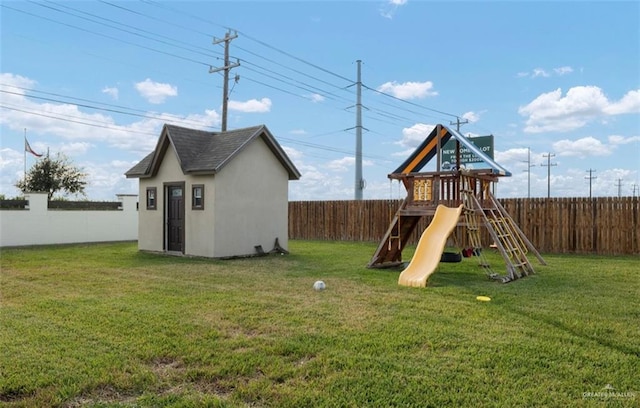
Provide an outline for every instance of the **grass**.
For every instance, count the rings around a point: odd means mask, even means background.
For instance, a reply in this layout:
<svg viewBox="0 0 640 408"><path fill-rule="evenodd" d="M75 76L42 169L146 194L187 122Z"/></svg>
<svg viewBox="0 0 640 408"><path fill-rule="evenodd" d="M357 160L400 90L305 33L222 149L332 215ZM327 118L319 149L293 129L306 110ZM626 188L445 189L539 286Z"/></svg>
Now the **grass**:
<svg viewBox="0 0 640 408"><path fill-rule="evenodd" d="M418 407L467 406L471 407L640 406L640 261L639 257L545 256L549 266L536 266L537 274L505 285L487 280L472 258L456 264L442 264L424 289L397 286L398 271L365 269L376 244L360 243L291 241L291 255L221 261L171 257L142 253L132 243L5 249L1 255L0 405L11 407L51 406L70 407L201 407L275 406L280 407ZM312 291L312 284L320 278L328 285L324 292ZM476 295L491 296L491 302L477 302ZM500 260L489 253L495 265Z"/></svg>

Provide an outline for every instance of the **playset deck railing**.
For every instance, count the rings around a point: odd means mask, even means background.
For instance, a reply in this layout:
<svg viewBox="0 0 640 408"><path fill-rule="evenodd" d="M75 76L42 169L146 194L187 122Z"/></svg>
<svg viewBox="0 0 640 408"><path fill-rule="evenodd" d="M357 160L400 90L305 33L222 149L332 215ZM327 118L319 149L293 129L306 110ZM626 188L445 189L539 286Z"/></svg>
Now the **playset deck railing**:
<svg viewBox="0 0 640 408"><path fill-rule="evenodd" d="M436 208L440 204L450 207L456 207L462 204L461 174L457 171L450 172L429 172L394 174L387 176L392 180L397 180L403 184L407 192L406 199L406 206L403 210L402 215L432 215ZM486 192L489 185L497 181L497 177L487 171L477 170L467 172L468 176L476 182L472 185L474 195L479 199L481 203L488 199Z"/></svg>

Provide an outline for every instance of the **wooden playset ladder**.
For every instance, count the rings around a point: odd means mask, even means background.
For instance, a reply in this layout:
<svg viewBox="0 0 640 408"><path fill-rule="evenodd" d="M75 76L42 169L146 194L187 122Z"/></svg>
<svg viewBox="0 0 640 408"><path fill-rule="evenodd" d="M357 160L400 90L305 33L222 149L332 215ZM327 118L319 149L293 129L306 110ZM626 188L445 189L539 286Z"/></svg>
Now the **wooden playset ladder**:
<svg viewBox="0 0 640 408"><path fill-rule="evenodd" d="M377 249L368 265L369 268L383 268L397 266L402 264L401 254L404 248L409 240L411 235L416 228L423 215L410 215L402 214L408 204L406 198L393 217L384 237Z"/></svg>
<svg viewBox="0 0 640 408"><path fill-rule="evenodd" d="M479 214L482 217L484 224L506 264L507 276L500 277L486 266L491 277L507 282L532 274L534 270L527 256L529 250L534 253L541 263L546 264L538 252L515 223L511 217L490 192L488 183L479 191L480 196L485 198L481 202L476 193L476 179L462 175L462 193L469 240L475 252L480 253L481 243L479 227L477 220ZM481 259L481 266L487 262Z"/></svg>
<svg viewBox="0 0 640 408"><path fill-rule="evenodd" d="M480 226L478 223L478 215L476 211L476 206L473 193L473 189L469 186L470 181L467 177L461 180L463 183L461 187L463 207L463 214L469 243L474 255L478 257L479 262L479 266L483 268L489 277L496 278L498 275L491 267L482 250L482 242L480 232Z"/></svg>

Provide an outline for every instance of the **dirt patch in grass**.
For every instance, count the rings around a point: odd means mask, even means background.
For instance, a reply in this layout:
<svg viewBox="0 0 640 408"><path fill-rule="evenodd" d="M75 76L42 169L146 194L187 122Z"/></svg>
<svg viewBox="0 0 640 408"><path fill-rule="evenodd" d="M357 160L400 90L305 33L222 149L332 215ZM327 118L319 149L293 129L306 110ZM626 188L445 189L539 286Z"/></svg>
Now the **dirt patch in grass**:
<svg viewBox="0 0 640 408"><path fill-rule="evenodd" d="M153 359L148 366L153 373L158 377L162 384L154 393L161 396L195 394L206 395L212 395L220 399L228 399L233 391L233 387L224 384L220 379L209 376L188 376L189 368L179 359L164 356Z"/></svg>
<svg viewBox="0 0 640 408"><path fill-rule="evenodd" d="M102 385L94 389L90 392L79 396L68 402L64 406L67 408L77 408L97 404L133 404L139 396L134 394L119 391L111 385L107 384L108 385Z"/></svg>
<svg viewBox="0 0 640 408"><path fill-rule="evenodd" d="M162 380L164 380L175 377L176 375L180 375L185 372L185 368L183 362L177 359L170 357L159 357L154 359L149 365L150 370L158 377Z"/></svg>
<svg viewBox="0 0 640 408"><path fill-rule="evenodd" d="M19 402L26 399L31 398L36 393L32 391L27 391L23 389L16 389L14 390L9 390L5 392L0 393L0 402Z"/></svg>

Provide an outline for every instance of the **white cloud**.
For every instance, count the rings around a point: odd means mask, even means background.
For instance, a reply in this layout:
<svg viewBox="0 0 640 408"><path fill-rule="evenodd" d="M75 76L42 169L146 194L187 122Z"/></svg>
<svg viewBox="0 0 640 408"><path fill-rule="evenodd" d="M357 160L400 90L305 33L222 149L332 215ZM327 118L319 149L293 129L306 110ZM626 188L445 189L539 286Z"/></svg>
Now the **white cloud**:
<svg viewBox="0 0 640 408"><path fill-rule="evenodd" d="M307 135L307 131L306 131L303 129L294 129L289 132L289 134L296 135L301 135L299 136L306 135Z"/></svg>
<svg viewBox="0 0 640 408"><path fill-rule="evenodd" d="M138 162L137 161L131 162L120 160L111 160L113 161L101 163L91 162L82 163L82 170L88 174L87 179L88 183L85 190L88 197L95 197L105 193L105 191L114 191L120 194L138 194L138 179L127 179L124 173ZM107 197L103 196L104 199L115 200L116 197Z"/></svg>
<svg viewBox="0 0 640 408"><path fill-rule="evenodd" d="M73 142L71 143L67 143L63 144L56 149L59 151L61 151L70 156L80 155L85 153L91 149L94 145L90 143L86 142Z"/></svg>
<svg viewBox="0 0 640 408"><path fill-rule="evenodd" d="M261 100L253 99L244 102L236 101L228 101L228 109L238 111L250 113L263 113L271 111L272 101L268 98L262 98Z"/></svg>
<svg viewBox="0 0 640 408"><path fill-rule="evenodd" d="M0 119L0 124L21 133L26 127L30 134L46 133L60 138L70 143L69 147L80 153L91 147L93 143L106 143L108 147L114 147L122 150L144 154L150 152L155 146L157 138L164 123L173 123L177 125L204 129L220 124L220 117L216 111L208 110L201 114L193 114L186 116L181 116L163 113L149 113L147 118L125 125L118 125L112 117L105 114L83 112L77 105L66 103L41 103L26 97L21 90L12 87L32 84L36 82L23 77L2 73L1 78L3 85L0 89L6 89L18 95L4 94L2 101L18 109L4 109ZM47 146L30 137L29 141L34 149Z"/></svg>
<svg viewBox="0 0 640 408"><path fill-rule="evenodd" d="M347 168L353 167L355 164L355 157L342 157L344 158L334 160L328 163L327 167L331 170L336 171L345 171L349 169Z"/></svg>
<svg viewBox="0 0 640 408"><path fill-rule="evenodd" d="M518 111L520 115L528 117L524 131L530 133L536 133L552 131L564 132L573 130L582 127L590 121L600 116L640 112L640 90L629 91L619 102L610 102L601 89L595 86L578 86L569 89L565 97L561 96L563 91L559 88L554 91L542 94L527 105L520 107Z"/></svg>
<svg viewBox="0 0 640 408"><path fill-rule="evenodd" d="M469 111L471 112L467 112L462 115L462 119L465 119L469 121L467 122L474 123L480 120L480 113Z"/></svg>
<svg viewBox="0 0 640 408"><path fill-rule="evenodd" d="M353 195L353 188L346 185L341 173L333 173L321 171L315 166L302 163L296 163L296 166L301 173L300 180L289 183L289 192L290 200L295 201L300 200L317 200L321 197L326 200L343 198Z"/></svg>
<svg viewBox="0 0 640 408"><path fill-rule="evenodd" d="M555 142L552 146L559 156L575 156L583 158L590 156L603 156L610 155L612 151L611 147L590 136L573 141L565 139Z"/></svg>
<svg viewBox="0 0 640 408"><path fill-rule="evenodd" d="M402 151L392 153L391 156L396 157L406 158L408 157L415 151L415 147L411 147L413 148L408 148Z"/></svg>
<svg viewBox="0 0 640 408"><path fill-rule="evenodd" d="M617 102L612 103L604 108L604 113L611 115L631 113L640 113L640 89L636 90L633 90L624 95L622 99Z"/></svg>
<svg viewBox="0 0 640 408"><path fill-rule="evenodd" d="M553 69L556 74L560 76L568 74L573 72L573 68L569 66L564 66L562 67L558 67Z"/></svg>
<svg viewBox="0 0 640 408"><path fill-rule="evenodd" d="M14 187L15 182L22 178L24 175L24 155L22 151L19 152L13 149L7 148L2 148L0 151L0 193L10 198L20 195L20 191ZM31 158L27 158L28 167L33 163Z"/></svg>
<svg viewBox="0 0 640 408"><path fill-rule="evenodd" d="M153 82L151 79L147 78L146 80L135 84L135 88L141 96L145 98L149 103L156 104L160 104L164 102L167 97L176 96L178 95L177 87L166 83Z"/></svg>
<svg viewBox="0 0 640 408"><path fill-rule="evenodd" d="M102 93L104 93L110 96L111 96L112 99L117 100L118 100L119 96L119 92L118 88L114 87L106 87L102 89Z"/></svg>
<svg viewBox="0 0 640 408"><path fill-rule="evenodd" d="M516 73L516 77L521 78L529 77L534 78L546 78L551 77L553 73L558 76L566 75L571 73L575 70L569 66L563 66L561 67L557 67L552 69L551 71L543 68L535 68L530 72L525 71Z"/></svg>
<svg viewBox="0 0 640 408"><path fill-rule="evenodd" d="M529 155L529 149L525 148L516 148L503 151L494 151L494 158L496 162L501 164L502 166L509 167L514 166L523 167L526 169L527 165L526 163L528 159Z"/></svg>
<svg viewBox="0 0 640 408"><path fill-rule="evenodd" d="M316 103L323 102L325 99L325 97L319 94L317 94L313 93L315 94L311 94L307 97L313 102Z"/></svg>
<svg viewBox="0 0 640 408"><path fill-rule="evenodd" d="M410 152L412 152L420 143L424 141L431 132L435 125L418 123L409 128L404 128L402 131L402 139L395 143L405 148L411 148Z"/></svg>
<svg viewBox="0 0 640 408"><path fill-rule="evenodd" d="M533 71L532 76L533 78L538 77L548 77L551 75L543 69L541 68L535 68Z"/></svg>
<svg viewBox="0 0 640 408"><path fill-rule="evenodd" d="M11 89L7 89L7 90L14 93L18 93L24 95L25 91L14 87L29 88L33 88L37 83L37 82L26 77L21 76L10 73L0 73L0 82L7 85ZM6 99L7 96L3 96L3 100Z"/></svg>
<svg viewBox="0 0 640 408"><path fill-rule="evenodd" d="M381 92L388 93L400 99L415 99L438 95L439 92L433 91L433 84L431 81L419 82L412 82L398 83L395 81L387 82L379 86L377 90Z"/></svg>
<svg viewBox="0 0 640 408"><path fill-rule="evenodd" d="M399 7L404 6L409 0L388 0L380 7L379 11L381 16L388 19L393 19Z"/></svg>
<svg viewBox="0 0 640 408"><path fill-rule="evenodd" d="M283 149L287 155L294 163L294 165L296 161L301 161L303 156L302 152L294 148L287 146L282 146Z"/></svg>
<svg viewBox="0 0 640 408"><path fill-rule="evenodd" d="M626 137L618 135L612 135L608 137L608 139L609 143L613 145L620 145L633 143L637 142L640 143L640 136L636 136Z"/></svg>
<svg viewBox="0 0 640 408"><path fill-rule="evenodd" d="M329 162L327 166L330 170L339 172L346 171L350 168L355 166L355 157L351 156L347 156L340 159L333 160ZM373 163L369 160L363 160L362 163L363 167L367 166L371 166Z"/></svg>

